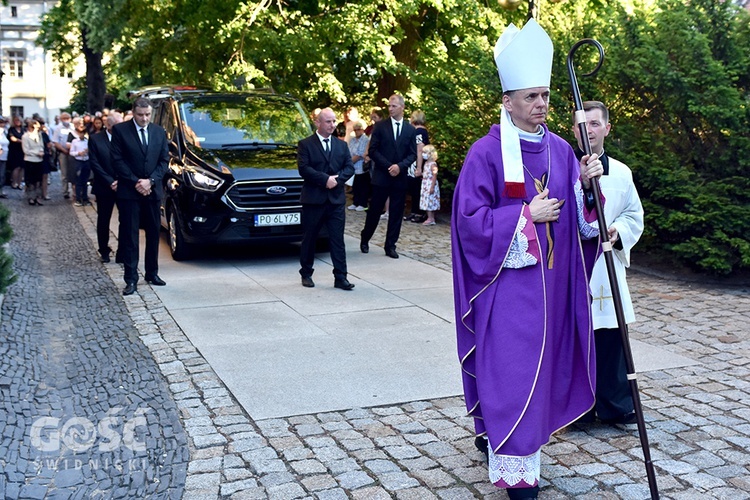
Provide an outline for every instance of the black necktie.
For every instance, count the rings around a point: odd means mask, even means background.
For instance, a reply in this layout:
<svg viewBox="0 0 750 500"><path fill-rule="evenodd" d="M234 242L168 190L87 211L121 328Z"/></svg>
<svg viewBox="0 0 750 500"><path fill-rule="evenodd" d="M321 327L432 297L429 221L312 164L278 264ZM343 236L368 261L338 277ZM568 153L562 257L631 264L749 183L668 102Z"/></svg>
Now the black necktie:
<svg viewBox="0 0 750 500"><path fill-rule="evenodd" d="M147 142L144 128L141 128L140 131L142 144L145 149L147 146Z"/></svg>
<svg viewBox="0 0 750 500"><path fill-rule="evenodd" d="M395 135L396 141L400 135L400 122L396 122L396 137Z"/></svg>
<svg viewBox="0 0 750 500"><path fill-rule="evenodd" d="M329 139L327 138L323 140L325 144L324 149L327 157L331 156L330 155Z"/></svg>

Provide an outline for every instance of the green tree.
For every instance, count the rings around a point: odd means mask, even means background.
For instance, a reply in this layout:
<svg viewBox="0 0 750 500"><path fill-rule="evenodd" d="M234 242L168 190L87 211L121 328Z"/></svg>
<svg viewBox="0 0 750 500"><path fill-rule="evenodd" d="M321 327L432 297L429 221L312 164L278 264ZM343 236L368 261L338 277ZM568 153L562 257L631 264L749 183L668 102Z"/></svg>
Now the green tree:
<svg viewBox="0 0 750 500"><path fill-rule="evenodd" d="M86 80L85 84L86 110L92 112L103 109L106 90L104 69L102 63L104 53L112 49L114 42L117 38L124 20L122 14L125 0L112 0L105 2L93 0L62 0L45 14L37 41L62 67L70 67L79 55L84 54L86 69Z"/></svg>
<svg viewBox="0 0 750 500"><path fill-rule="evenodd" d="M17 280L17 277L13 271L13 257L5 250L5 245L9 242L13 235L12 229L10 225L10 213L5 205L0 204L0 294L4 294L9 286Z"/></svg>
<svg viewBox="0 0 750 500"><path fill-rule="evenodd" d="M747 236L750 225L750 185L747 174L750 161L748 71L750 67L750 42L747 12L729 2L664 0L653 10L642 8L629 11L619 7L605 22L595 17L570 34L575 38L590 35L598 25L597 37L607 52L606 64L595 79L583 82L582 93L589 99L599 99L609 104L612 115L613 132L607 150L631 166L646 211L646 229L639 248L667 253L700 270L723 274L750 267L750 242Z"/></svg>
<svg viewBox="0 0 750 500"><path fill-rule="evenodd" d="M476 0L329 0L259 0L253 3L236 0L159 0L137 0L96 3L92 0L62 0L47 20L42 38L60 61L82 50L60 33L87 34L72 38L112 57L108 83L120 89L169 81L227 90L237 83L297 94L308 107L381 104L395 90L406 95L409 110L422 108L439 151L444 198L448 202L466 150L498 120L501 92L491 50L507 23L525 24L528 9L504 10L499 3ZM603 44L608 58L597 77L578 80L585 99L600 99L611 107L613 130L606 149L632 167L646 210L647 228L640 248L668 253L703 270L722 273L750 267L748 164L750 160L750 93L750 15L735 3L710 0L639 0L623 1L538 1L532 6L555 44L549 128L572 141L570 85L564 63L570 46L581 37L594 37ZM581 72L591 61L582 53ZM114 22L102 15L116 13Z"/></svg>

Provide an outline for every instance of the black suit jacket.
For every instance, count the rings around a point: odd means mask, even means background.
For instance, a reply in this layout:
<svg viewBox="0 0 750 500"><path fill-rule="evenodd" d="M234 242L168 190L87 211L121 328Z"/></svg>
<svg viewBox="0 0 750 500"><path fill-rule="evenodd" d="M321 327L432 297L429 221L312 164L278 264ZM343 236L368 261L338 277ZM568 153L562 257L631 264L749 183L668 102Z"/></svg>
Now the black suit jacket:
<svg viewBox="0 0 750 500"><path fill-rule="evenodd" d="M300 175L304 180L300 200L304 204L322 204L327 201L333 204L345 204L346 200L344 183L354 174L354 170L348 146L345 142L331 135L330 140L331 147L330 158L327 158L320 140L316 133L298 142L297 156L298 168ZM336 188L327 189L326 184L330 175L338 175Z"/></svg>
<svg viewBox="0 0 750 500"><path fill-rule="evenodd" d="M94 194L110 193L115 194L111 189L111 184L116 180L116 174L111 160L110 141L105 131L89 136L89 153L90 165L94 173L94 181L93 190Z"/></svg>
<svg viewBox="0 0 750 500"><path fill-rule="evenodd" d="M394 139L392 117L375 123L369 145L369 156L373 160L372 183L377 186L406 188L407 180L407 169L416 159L416 130L407 120L403 118L401 130L398 140ZM392 164L397 164L400 168L399 175L394 177L389 174L388 169Z"/></svg>
<svg viewBox="0 0 750 500"><path fill-rule="evenodd" d="M164 128L150 122L147 127L148 135L148 147L143 149L134 120L128 120L114 126L112 131L111 152L111 160L118 179L117 199L141 200L145 197L136 191L135 186L139 179L154 179L154 184L151 192L146 198L159 201L163 195L163 178L167 171L169 163L168 145Z"/></svg>

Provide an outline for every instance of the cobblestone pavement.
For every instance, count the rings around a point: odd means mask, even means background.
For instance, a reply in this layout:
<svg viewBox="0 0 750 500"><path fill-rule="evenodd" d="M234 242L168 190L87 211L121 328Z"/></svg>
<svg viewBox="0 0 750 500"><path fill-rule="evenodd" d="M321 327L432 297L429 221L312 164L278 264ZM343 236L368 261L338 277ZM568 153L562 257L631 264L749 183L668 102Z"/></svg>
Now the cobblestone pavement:
<svg viewBox="0 0 750 500"><path fill-rule="evenodd" d="M140 293L123 299L110 283L102 291L115 309L124 302L141 339L131 337L135 351L147 347L168 383L189 440L190 454L183 499L230 498L421 499L508 498L488 482L482 455L473 448L472 424L459 397L257 421L250 419L180 330L149 286L138 287ZM699 361L698 365L639 374L639 381L660 491L666 499L750 498L750 314L749 290L681 283L637 273L630 280L639 321L631 331L632 337ZM541 498L638 499L649 497L638 438L634 426L626 428L595 424L563 430L543 450ZM425 227L405 222L398 252L450 270L448 227L444 219L437 226ZM20 311L22 300L12 298L23 286L15 285L3 308L3 333L8 321L25 325L31 312ZM0 460L8 447L29 433L6 416ZM82 261L100 270L92 244L79 245L72 251ZM90 238L94 238L94 209L75 209ZM364 221L364 214L349 212L347 232L357 237ZM104 268L119 287L122 275L118 265ZM21 242L35 239L13 221ZM383 227L379 228L371 243L382 244ZM31 357L27 338L20 356ZM82 348L96 339L75 338ZM129 387L130 394L139 394L141 387ZM49 270L52 276L63 271L59 268ZM9 405L4 384L4 404ZM58 211L75 210L67 205ZM65 393L59 387L50 393Z"/></svg>
<svg viewBox="0 0 750 500"><path fill-rule="evenodd" d="M0 333L0 498L181 498L186 478L189 452L179 412L158 365L138 337L136 329L113 282L93 255L93 248L71 206L56 192L58 200L48 202L42 207L27 206L21 192L8 189L10 199L2 201L10 210L15 235L10 245L18 281L10 287L4 298Z"/></svg>

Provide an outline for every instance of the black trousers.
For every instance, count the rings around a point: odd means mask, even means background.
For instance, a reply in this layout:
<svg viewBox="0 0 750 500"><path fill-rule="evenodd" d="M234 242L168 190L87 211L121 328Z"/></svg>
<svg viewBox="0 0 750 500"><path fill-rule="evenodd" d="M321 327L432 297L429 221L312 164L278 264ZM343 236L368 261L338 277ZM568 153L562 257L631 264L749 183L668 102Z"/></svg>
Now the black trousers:
<svg viewBox="0 0 750 500"><path fill-rule="evenodd" d="M347 275L346 254L344 242L345 210L345 204L332 204L328 202L322 204L303 204L302 214L303 236L300 252L300 276L305 277L310 277L314 271L313 267L315 256L316 243L321 229L325 226L328 232L330 253L333 266L333 273L336 279L345 279Z"/></svg>
<svg viewBox="0 0 750 500"><path fill-rule="evenodd" d="M422 177L408 177L408 191L411 198L411 208L410 213L413 214L424 215L424 211L420 209L421 188L422 182Z"/></svg>
<svg viewBox="0 0 750 500"><path fill-rule="evenodd" d="M595 408L597 414L601 420L610 420L634 411L634 406L630 389L627 379L627 371L620 333L618 329L596 329L595 334L595 342L597 369L596 403Z"/></svg>
<svg viewBox="0 0 750 500"><path fill-rule="evenodd" d="M125 270L124 279L126 283L138 283L139 235L139 224L143 226L146 238L145 259L145 275L146 279L152 278L158 274L158 252L159 240L160 200L145 198L137 200L127 199L120 199L117 206L120 211L120 228L121 240L120 255L123 260Z"/></svg>
<svg viewBox="0 0 750 500"><path fill-rule="evenodd" d="M116 203L116 194L107 186L97 185L96 189L97 217L97 234L98 250L101 255L109 255L110 251L109 246L110 222L114 207ZM122 236L118 229L118 240L122 241Z"/></svg>
<svg viewBox="0 0 750 500"><path fill-rule="evenodd" d="M511 500L515 500L534 499L538 497L539 489L539 486L523 488L513 488L505 489L510 499Z"/></svg>
<svg viewBox="0 0 750 500"><path fill-rule="evenodd" d="M371 179L369 171L364 173L355 175L352 188L353 202L354 206L360 206L367 207L370 194L371 184Z"/></svg>
<svg viewBox="0 0 750 500"><path fill-rule="evenodd" d="M401 186L397 187L386 187L373 185L373 193L371 203L367 215L364 228L361 233L361 242L368 243L372 237L380 220L380 216L384 208L386 200L390 199L388 224L385 243L385 250L396 248L396 244L399 238L404 210L406 188Z"/></svg>

